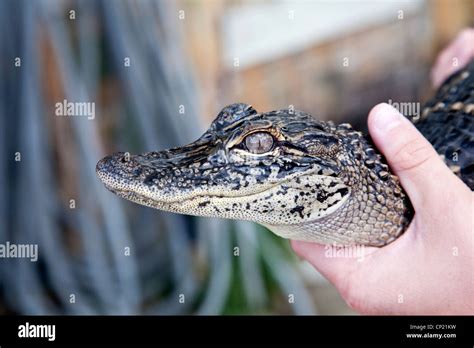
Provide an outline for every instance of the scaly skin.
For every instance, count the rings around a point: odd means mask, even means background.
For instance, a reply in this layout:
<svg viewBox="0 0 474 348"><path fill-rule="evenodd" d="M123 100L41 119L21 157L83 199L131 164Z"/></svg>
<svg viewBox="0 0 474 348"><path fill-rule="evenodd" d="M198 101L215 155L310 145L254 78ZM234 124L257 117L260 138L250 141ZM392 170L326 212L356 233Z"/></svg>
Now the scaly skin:
<svg viewBox="0 0 474 348"><path fill-rule="evenodd" d="M208 130L196 141L183 147L131 156L126 153L117 153L102 159L97 165L97 174L109 190L128 200L158 209L184 214L254 221L263 225L282 237L298 240L346 245L357 244L372 246L383 246L395 240L408 226L414 213L409 201L396 176L392 175L385 161L372 144L370 138L352 129L350 125L318 121L308 114L300 111L283 110L259 113L247 104L232 104L221 111ZM421 116L413 121L454 171L473 189L474 185L474 119L474 62L467 69L454 75L442 86L433 100L428 103Z"/></svg>

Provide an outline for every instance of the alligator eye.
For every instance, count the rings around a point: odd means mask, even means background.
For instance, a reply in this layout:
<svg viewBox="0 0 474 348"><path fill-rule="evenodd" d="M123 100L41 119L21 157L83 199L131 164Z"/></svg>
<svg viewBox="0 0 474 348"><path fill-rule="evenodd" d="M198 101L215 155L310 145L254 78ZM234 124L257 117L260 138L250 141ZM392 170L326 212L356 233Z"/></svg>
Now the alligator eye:
<svg viewBox="0 0 474 348"><path fill-rule="evenodd" d="M273 147L274 142L273 138L270 134L263 132L258 132L248 135L245 139L245 144L249 152L256 154L261 154L270 151Z"/></svg>

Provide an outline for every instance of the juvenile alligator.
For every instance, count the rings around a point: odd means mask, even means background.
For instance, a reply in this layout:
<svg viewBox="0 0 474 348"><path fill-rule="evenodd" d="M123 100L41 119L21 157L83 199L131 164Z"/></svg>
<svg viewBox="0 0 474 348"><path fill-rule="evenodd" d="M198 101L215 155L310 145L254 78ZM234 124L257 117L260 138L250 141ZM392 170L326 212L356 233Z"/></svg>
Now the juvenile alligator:
<svg viewBox="0 0 474 348"><path fill-rule="evenodd" d="M136 155L121 152L106 157L99 161L96 168L97 174L108 189L125 199L158 209L184 214L255 221L267 227L276 234L286 238L323 243L356 244L383 246L395 240L408 226L414 213L407 196L400 184L374 146L370 138L355 130L348 124L318 121L308 114L300 111L283 110L259 113L249 105L238 103L225 107L202 136L191 144L167 150ZM438 91L435 97L425 105L422 114L412 120L425 137L430 141L448 165L470 188L474 190L474 60L463 70L450 77Z"/></svg>

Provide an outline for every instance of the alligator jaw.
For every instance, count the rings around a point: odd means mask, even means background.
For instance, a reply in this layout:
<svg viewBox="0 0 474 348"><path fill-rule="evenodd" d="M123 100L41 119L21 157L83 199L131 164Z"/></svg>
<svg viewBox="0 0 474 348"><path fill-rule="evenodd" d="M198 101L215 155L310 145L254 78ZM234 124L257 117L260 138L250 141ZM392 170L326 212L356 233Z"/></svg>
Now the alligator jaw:
<svg viewBox="0 0 474 348"><path fill-rule="evenodd" d="M207 186L201 186L190 189L179 190L170 186L161 189L156 185L145 185L146 179L131 178L138 159L132 155L127 161L123 160L124 154L119 153L104 158L97 164L97 174L108 189L123 198L156 209L189 215L215 217L254 221L262 224L289 225L320 218L334 211L346 198L347 191L337 178L318 174L320 167L316 166L309 169L279 178L276 172L268 176L265 182L251 184L252 190L233 190L224 185L215 184L211 189ZM326 197L322 202L317 200L318 192L330 186L334 191L334 195Z"/></svg>

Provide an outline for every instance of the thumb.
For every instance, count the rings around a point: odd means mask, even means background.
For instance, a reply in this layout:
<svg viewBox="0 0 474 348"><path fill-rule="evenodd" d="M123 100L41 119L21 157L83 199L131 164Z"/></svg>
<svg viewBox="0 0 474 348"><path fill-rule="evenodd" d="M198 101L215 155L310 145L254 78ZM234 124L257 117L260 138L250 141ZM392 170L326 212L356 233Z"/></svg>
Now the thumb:
<svg viewBox="0 0 474 348"><path fill-rule="evenodd" d="M458 181L441 159L433 147L414 126L411 122L390 105L383 103L374 107L369 114L368 125L373 140L378 149L384 154L391 168L400 179L402 185L409 196L415 208L432 204L442 202L443 188L449 186L447 181Z"/></svg>

